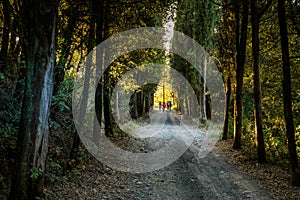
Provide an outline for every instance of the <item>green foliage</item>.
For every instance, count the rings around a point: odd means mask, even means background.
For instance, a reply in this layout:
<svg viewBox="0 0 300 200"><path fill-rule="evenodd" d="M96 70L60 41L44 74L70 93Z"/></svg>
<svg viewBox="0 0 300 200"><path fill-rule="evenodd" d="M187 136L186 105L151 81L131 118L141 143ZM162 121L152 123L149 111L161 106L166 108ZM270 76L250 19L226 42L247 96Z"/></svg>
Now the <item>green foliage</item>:
<svg viewBox="0 0 300 200"><path fill-rule="evenodd" d="M70 111L70 107L68 106L64 100L66 98L68 98L68 95L63 94L61 95L53 96L52 100L53 104L51 105L56 106L58 106L59 110L62 111Z"/></svg>
<svg viewBox="0 0 300 200"><path fill-rule="evenodd" d="M73 139L75 132L75 127L73 122L71 109L72 103L72 92L74 81L73 77L66 77L61 84L58 92L52 99L52 103L50 120L49 124L50 130L50 136L48 153L47 160L47 169L45 175L47 183L52 184L62 184L66 181L71 179L74 180L78 180L79 171L80 171L83 164L84 155L80 149L77 160L71 159L69 157L69 152L71 151Z"/></svg>
<svg viewBox="0 0 300 200"><path fill-rule="evenodd" d="M86 151L82 149L80 149L76 160L74 159L70 159L68 155L64 152L63 148L56 146L58 147L50 147L49 150L47 165L47 170L45 174L46 180L49 184L63 184L67 181L70 181L75 182L79 181L79 178L81 171L85 169L84 160Z"/></svg>
<svg viewBox="0 0 300 200"><path fill-rule="evenodd" d="M5 79L5 75L2 73L0 73L0 79L3 80Z"/></svg>
<svg viewBox="0 0 300 200"><path fill-rule="evenodd" d="M70 112L71 108L71 104L72 94L71 92L73 85L74 80L70 78L67 78L62 82L59 93L56 95L52 97L52 109L54 110L58 110L62 112L64 111L66 112Z"/></svg>
<svg viewBox="0 0 300 200"><path fill-rule="evenodd" d="M245 128L243 127L244 132L243 130L242 141L242 150L245 155L247 155L248 159L251 160L256 160L257 158L257 153L256 149L255 138L254 129L249 130L251 129ZM250 122L249 120L243 120L243 123L247 123L247 121ZM249 131L251 132L246 132Z"/></svg>
<svg viewBox="0 0 300 200"><path fill-rule="evenodd" d="M81 173L82 169L83 168L79 168L78 166L70 170L63 169L63 168L60 164L53 161L50 161L52 162L48 165L47 172L45 173L46 181L47 182L49 182L49 184L63 184L67 181L77 182L80 180L79 177Z"/></svg>
<svg viewBox="0 0 300 200"><path fill-rule="evenodd" d="M72 103L72 92L74 81L73 77L65 77L64 81L61 84L58 93L53 97L52 102L50 122L49 124L50 128L50 136L48 153L47 160L47 169L45 175L47 184L62 184L68 181L74 182L79 181L79 176L82 169L84 169L84 161L86 154L86 150L79 148L76 159L71 159L69 154L71 150L74 136L75 132L75 128L72 117L72 113L71 109Z"/></svg>
<svg viewBox="0 0 300 200"><path fill-rule="evenodd" d="M51 183L56 183L54 182L61 183L66 180L63 177L63 169L61 165L63 160L62 148L60 147L54 147L50 146L49 149L47 165L47 170L45 174L46 180L47 181L48 181ZM60 157L61 159L58 158Z"/></svg>
<svg viewBox="0 0 300 200"><path fill-rule="evenodd" d="M267 151L268 156L270 161L278 162L279 160L283 160L287 157L288 153L287 145L286 140L287 139L281 136L282 135L278 136L272 134L274 133L270 131L265 133L265 143Z"/></svg>
<svg viewBox="0 0 300 200"><path fill-rule="evenodd" d="M30 178L34 180L37 180L43 173L42 169L38 168L34 168L30 169Z"/></svg>
<svg viewBox="0 0 300 200"><path fill-rule="evenodd" d="M19 126L19 121L21 108L21 104L18 98L14 97L14 91L11 89L14 88L17 83L12 80L5 78L4 80L0 79L0 135L0 155L2 155L5 160L11 159L6 157L13 154L16 148L18 128ZM6 164L6 161L0 163L0 168L4 164Z"/></svg>

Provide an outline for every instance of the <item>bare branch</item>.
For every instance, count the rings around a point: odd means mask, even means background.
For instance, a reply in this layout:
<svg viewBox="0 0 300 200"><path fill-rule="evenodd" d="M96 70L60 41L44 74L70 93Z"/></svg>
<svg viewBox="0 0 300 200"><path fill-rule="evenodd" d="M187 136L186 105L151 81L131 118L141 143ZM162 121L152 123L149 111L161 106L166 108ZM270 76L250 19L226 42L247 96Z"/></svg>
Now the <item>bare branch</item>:
<svg viewBox="0 0 300 200"><path fill-rule="evenodd" d="M269 0L266 5L262 8L258 15L259 19L265 14L268 9L272 4L272 0Z"/></svg>

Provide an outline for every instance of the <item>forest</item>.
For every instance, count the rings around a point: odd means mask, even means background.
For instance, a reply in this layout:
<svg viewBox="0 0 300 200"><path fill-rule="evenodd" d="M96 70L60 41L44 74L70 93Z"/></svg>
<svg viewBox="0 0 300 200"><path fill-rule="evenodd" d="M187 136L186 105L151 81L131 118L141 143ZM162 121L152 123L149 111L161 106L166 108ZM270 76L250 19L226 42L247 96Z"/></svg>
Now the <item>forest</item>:
<svg viewBox="0 0 300 200"><path fill-rule="evenodd" d="M102 135L114 141L126 141L133 136L126 133L125 129L129 132L141 124L149 122L151 112L158 117L166 115L167 119L174 119L174 125L180 120L188 120L203 131L214 125L213 119L217 112L221 117L222 129L218 134L218 141L230 141L230 150L239 152L249 160L259 166L270 165L279 167L289 174L288 185L300 187L300 0L151 0L75 0L71 1L61 0L1 0L0 9L0 178L0 199L54 199L46 195L45 188L64 185L68 182L77 182L92 157L79 132L89 129L95 130L90 137L97 139ZM110 55L109 47L113 46L113 38L124 31L137 30L150 27L165 31L162 35L172 34L166 38L156 39L157 46L161 45L162 49L146 47L129 51L126 46L120 46L140 38L123 38L115 51L126 52L122 54ZM195 47L180 45L181 50L201 65L200 69L167 46L182 42L173 38L173 34L181 33L203 47L203 57L199 58ZM220 88L224 106L220 111L213 108L215 95L209 87L214 76L208 70L214 64L221 78L224 91ZM85 83L91 79L93 70L103 75L93 83L97 86L90 95L89 90L92 83ZM141 84L150 73L156 82L140 86L133 78L139 79ZM117 86L125 88L130 95L128 101L116 90ZM173 105L162 112L161 103L168 101ZM102 67L95 69L89 59L93 60ZM131 117L130 123L123 117L127 112ZM75 104L74 95L80 99L79 105ZM189 86L182 89L183 78ZM112 56L112 63L102 59ZM82 124L87 117L92 124ZM77 82L80 77L85 82L81 85ZM139 75L134 75L133 69L138 69ZM88 109L94 109L95 114L89 114ZM151 37L147 31L143 37ZM93 53L104 56L93 57ZM89 97L92 94L92 108ZM106 147L100 147L104 153ZM79 111L82 115L76 116Z"/></svg>

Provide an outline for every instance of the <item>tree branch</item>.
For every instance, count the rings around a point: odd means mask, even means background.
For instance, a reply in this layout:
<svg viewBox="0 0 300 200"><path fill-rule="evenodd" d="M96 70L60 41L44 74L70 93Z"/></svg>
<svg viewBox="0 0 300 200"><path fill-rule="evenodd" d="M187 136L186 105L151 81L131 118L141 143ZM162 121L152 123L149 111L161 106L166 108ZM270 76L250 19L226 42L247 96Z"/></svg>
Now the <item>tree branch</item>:
<svg viewBox="0 0 300 200"><path fill-rule="evenodd" d="M258 15L259 20L266 12L271 5L272 4L272 0L269 0L266 5L262 8Z"/></svg>

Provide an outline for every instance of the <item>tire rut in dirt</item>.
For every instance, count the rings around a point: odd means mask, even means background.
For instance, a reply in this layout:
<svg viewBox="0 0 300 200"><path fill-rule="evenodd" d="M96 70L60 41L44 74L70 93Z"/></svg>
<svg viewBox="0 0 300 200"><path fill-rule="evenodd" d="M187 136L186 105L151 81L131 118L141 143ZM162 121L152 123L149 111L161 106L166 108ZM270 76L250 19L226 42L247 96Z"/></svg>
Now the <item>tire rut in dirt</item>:
<svg viewBox="0 0 300 200"><path fill-rule="evenodd" d="M202 188L205 195L205 199L244 199L259 199L261 200L270 199L270 196L254 182L250 178L239 172L233 167L229 165L223 160L219 158L216 154L211 153L206 157L202 159L198 159L194 153L195 152L187 151L185 159L191 158L188 167L189 171L194 173L195 176L197 176L198 181Z"/></svg>
<svg viewBox="0 0 300 200"><path fill-rule="evenodd" d="M170 112L169 114L168 112L166 120L166 124L175 126L179 126L180 124L180 122L178 118L171 116Z"/></svg>

